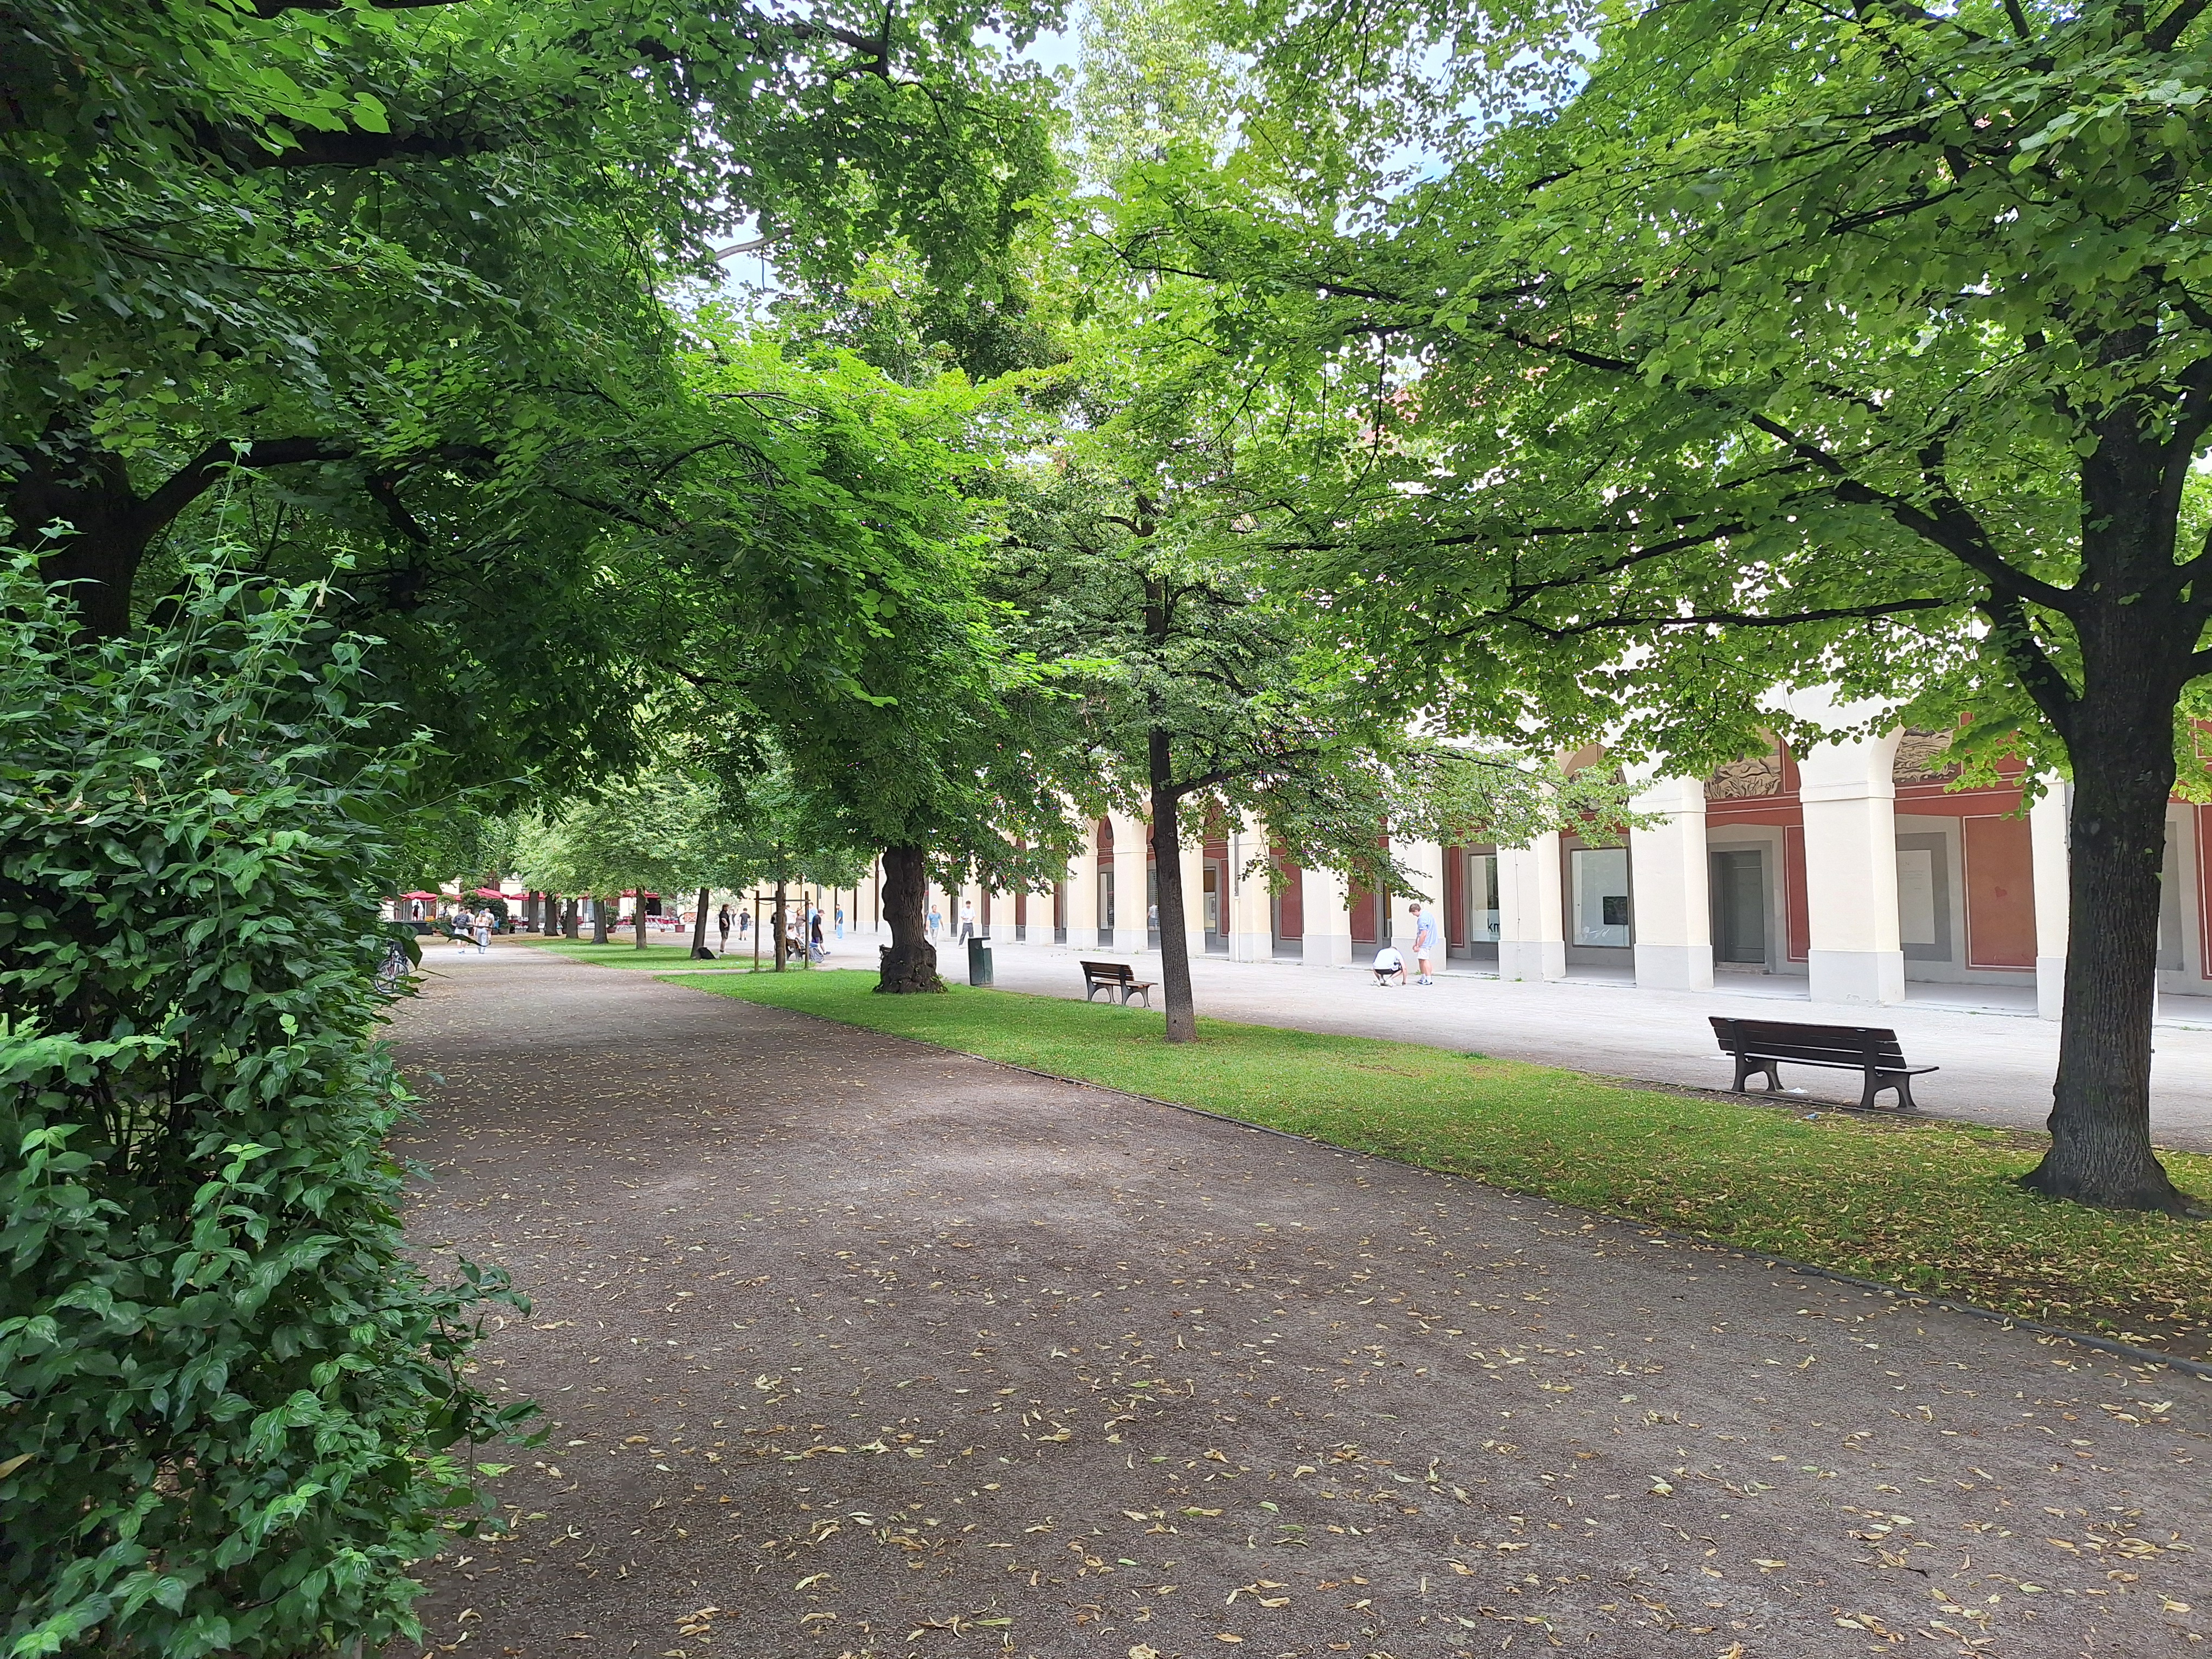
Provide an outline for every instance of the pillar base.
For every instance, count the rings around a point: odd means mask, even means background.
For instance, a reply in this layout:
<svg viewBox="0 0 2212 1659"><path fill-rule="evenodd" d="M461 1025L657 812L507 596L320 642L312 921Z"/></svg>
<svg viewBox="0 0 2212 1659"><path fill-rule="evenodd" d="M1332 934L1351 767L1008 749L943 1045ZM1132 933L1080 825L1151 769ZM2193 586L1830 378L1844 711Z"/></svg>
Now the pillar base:
<svg viewBox="0 0 2212 1659"><path fill-rule="evenodd" d="M1565 977L1565 946L1563 940L1501 940L1498 948L1498 975L1501 980L1558 981Z"/></svg>
<svg viewBox="0 0 2212 1659"><path fill-rule="evenodd" d="M1272 934L1261 933L1236 933L1230 936L1228 954L1231 960L1243 962L1257 962L1269 960L1273 955Z"/></svg>
<svg viewBox="0 0 2212 1659"><path fill-rule="evenodd" d="M1808 956L1808 986L1811 1001L1853 1005L1888 1006L1902 1003L1905 998L1903 951L1813 950Z"/></svg>
<svg viewBox="0 0 2212 1659"><path fill-rule="evenodd" d="M2062 1018L2064 997L2064 976L2067 957L2062 956L2039 956L2035 960L2035 977L2038 1016L2044 1019L2057 1020Z"/></svg>
<svg viewBox="0 0 2212 1659"><path fill-rule="evenodd" d="M1303 961L1310 964L1343 966L1354 963L1354 945L1349 935L1316 933L1310 931L1304 937Z"/></svg>
<svg viewBox="0 0 2212 1659"><path fill-rule="evenodd" d="M1635 981L1638 988L1686 991L1711 991L1714 985L1712 951L1710 945L1666 945L1638 943L1633 946Z"/></svg>

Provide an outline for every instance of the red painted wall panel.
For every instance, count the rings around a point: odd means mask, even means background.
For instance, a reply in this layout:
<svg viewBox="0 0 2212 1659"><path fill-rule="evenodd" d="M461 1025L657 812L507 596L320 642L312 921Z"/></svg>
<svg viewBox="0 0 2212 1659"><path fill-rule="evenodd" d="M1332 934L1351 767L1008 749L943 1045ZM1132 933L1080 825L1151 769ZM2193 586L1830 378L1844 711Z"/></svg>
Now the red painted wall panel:
<svg viewBox="0 0 2212 1659"><path fill-rule="evenodd" d="M1974 968L2033 969L2036 950L2030 826L2024 817L1970 816L1962 817L1968 965Z"/></svg>
<svg viewBox="0 0 2212 1659"><path fill-rule="evenodd" d="M1810 936L1808 889L1804 834L1801 823L1784 826L1784 860L1786 960L1796 962L1808 961Z"/></svg>

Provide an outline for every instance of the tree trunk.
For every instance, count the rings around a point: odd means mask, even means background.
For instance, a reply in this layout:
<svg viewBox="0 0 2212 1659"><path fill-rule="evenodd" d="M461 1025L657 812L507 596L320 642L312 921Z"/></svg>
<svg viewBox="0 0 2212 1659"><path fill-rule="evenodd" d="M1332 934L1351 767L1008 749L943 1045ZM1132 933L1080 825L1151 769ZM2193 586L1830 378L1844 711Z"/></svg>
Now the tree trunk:
<svg viewBox="0 0 2212 1659"><path fill-rule="evenodd" d="M774 930L773 964L775 972L786 971L788 952L788 942L786 884L780 878L776 884L773 904L772 927Z"/></svg>
<svg viewBox="0 0 2212 1659"><path fill-rule="evenodd" d="M643 893L641 890L636 895L634 904L634 928L635 947L641 951L647 948L647 916Z"/></svg>
<svg viewBox="0 0 2212 1659"><path fill-rule="evenodd" d="M580 938L580 922L579 901L574 896L566 897L562 905L562 935L571 941Z"/></svg>
<svg viewBox="0 0 2212 1659"><path fill-rule="evenodd" d="M1165 1012L1165 1038L1170 1044L1196 1041L1194 1006L1188 954L1180 842L1177 832L1178 793L1173 787L1171 747L1168 732L1155 727L1147 738L1151 811L1151 834L1157 883L1162 990Z"/></svg>
<svg viewBox="0 0 2212 1659"><path fill-rule="evenodd" d="M592 924L592 944L603 945L608 943L608 919L606 904L599 896L594 895L591 896Z"/></svg>
<svg viewBox="0 0 2212 1659"><path fill-rule="evenodd" d="M2153 1152L2148 1123L2166 808L2176 775L2172 722L2182 680L2170 665L2193 648L2151 605L2133 605L2092 602L2076 623L2083 648L2084 688L2069 713L2066 735L2075 783L2069 817L2069 927L2051 1151L2024 1184L2045 1194L2106 1206L2177 1211L2190 1207Z"/></svg>
<svg viewBox="0 0 2212 1659"><path fill-rule="evenodd" d="M890 931L892 942L879 948L879 981L875 991L891 994L941 993L947 989L938 971L937 953L926 932L927 879L923 848L913 846L889 848L883 855L882 907L884 918Z"/></svg>
<svg viewBox="0 0 2212 1659"><path fill-rule="evenodd" d="M702 886L698 891L694 934L690 955L693 959L706 960L714 959L715 953L707 948L705 942L710 890Z"/></svg>
<svg viewBox="0 0 2212 1659"><path fill-rule="evenodd" d="M40 555L40 575L51 584L69 583L69 596L78 608L84 634L99 638L120 636L130 630L133 586L151 536L157 528L133 489L121 454L96 448L88 433L52 428L27 452L27 466L11 481L5 507L21 538L35 546L45 526L59 522L70 526L70 533L45 545Z"/></svg>

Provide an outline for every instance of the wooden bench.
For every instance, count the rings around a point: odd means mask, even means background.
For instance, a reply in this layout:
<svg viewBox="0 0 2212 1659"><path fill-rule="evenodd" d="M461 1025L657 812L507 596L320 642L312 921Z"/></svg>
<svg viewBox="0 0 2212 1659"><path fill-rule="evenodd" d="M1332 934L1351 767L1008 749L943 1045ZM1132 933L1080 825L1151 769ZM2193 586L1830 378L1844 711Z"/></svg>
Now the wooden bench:
<svg viewBox="0 0 2212 1659"><path fill-rule="evenodd" d="M1893 1030L1824 1025L1710 1016L1721 1051L1735 1058L1735 1091L1744 1092L1749 1076L1764 1073L1770 1091L1782 1087L1778 1066L1784 1062L1863 1073L1864 1086L1859 1106L1872 1109L1878 1093L1889 1089L1897 1094L1897 1109L1917 1109L1911 1091L1911 1078L1941 1069L1936 1066L1908 1066Z"/></svg>
<svg viewBox="0 0 2212 1659"><path fill-rule="evenodd" d="M1084 960L1080 963L1086 982L1086 1001L1093 1000L1099 989L1119 993L1123 1006L1133 996L1141 996L1149 1009L1149 992L1155 982L1137 980L1129 964Z"/></svg>

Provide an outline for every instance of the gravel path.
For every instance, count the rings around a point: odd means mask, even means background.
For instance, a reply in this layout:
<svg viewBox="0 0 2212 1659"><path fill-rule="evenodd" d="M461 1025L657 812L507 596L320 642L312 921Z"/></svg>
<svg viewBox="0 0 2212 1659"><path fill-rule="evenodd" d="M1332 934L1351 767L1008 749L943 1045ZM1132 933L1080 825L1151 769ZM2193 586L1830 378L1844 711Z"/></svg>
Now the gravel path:
<svg viewBox="0 0 2212 1659"><path fill-rule="evenodd" d="M419 1245L505 1264L536 1303L484 1344L480 1382L544 1403L548 1436L501 1483L519 1532L428 1562L423 1649L520 1659L781 1659L781 1656L1419 1656L1560 1651L1620 1659L1761 1659L1850 1653L2148 1656L2212 1651L2212 1576L2202 1554L2212 1389L2191 1378L1662 1239L1542 1202L520 948L434 979L398 1031L428 1104L400 1148L435 1171L409 1215Z"/></svg>

